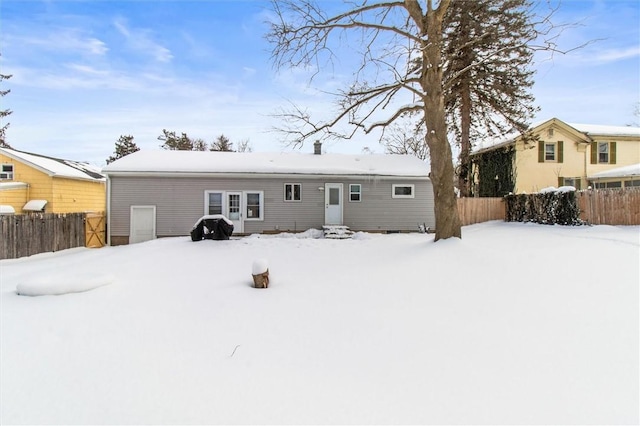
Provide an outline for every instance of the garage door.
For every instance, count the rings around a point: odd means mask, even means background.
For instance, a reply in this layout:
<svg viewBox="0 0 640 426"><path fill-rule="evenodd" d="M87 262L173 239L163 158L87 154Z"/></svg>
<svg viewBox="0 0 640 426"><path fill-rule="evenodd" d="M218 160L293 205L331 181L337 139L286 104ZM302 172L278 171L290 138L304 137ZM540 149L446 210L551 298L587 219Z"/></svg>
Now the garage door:
<svg viewBox="0 0 640 426"><path fill-rule="evenodd" d="M156 206L131 206L130 233L129 242L130 244L142 242L154 239L156 238Z"/></svg>

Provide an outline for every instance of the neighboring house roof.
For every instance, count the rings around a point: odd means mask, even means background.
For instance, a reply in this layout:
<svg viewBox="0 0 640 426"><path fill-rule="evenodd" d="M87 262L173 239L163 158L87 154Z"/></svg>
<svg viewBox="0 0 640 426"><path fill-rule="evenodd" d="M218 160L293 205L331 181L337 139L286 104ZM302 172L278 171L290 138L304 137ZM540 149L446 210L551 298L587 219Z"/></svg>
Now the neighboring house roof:
<svg viewBox="0 0 640 426"><path fill-rule="evenodd" d="M72 179L91 180L103 180L106 178L101 173L99 167L83 162L62 159L5 148L0 148L0 152L8 157L21 162L35 168L48 175L54 177L60 177Z"/></svg>
<svg viewBox="0 0 640 426"><path fill-rule="evenodd" d="M149 151L141 150L124 157L104 167L102 171L105 175L133 174L262 174L288 175L292 174L321 175L395 176L404 177L427 178L429 173L429 165L416 157L405 155L366 154L362 155L287 153L250 153L199 151L175 151L167 150Z"/></svg>
<svg viewBox="0 0 640 426"><path fill-rule="evenodd" d="M640 137L640 127L622 126L595 125L591 124L567 123L555 118L531 124L529 129L534 131L539 128L543 128L554 122L562 126L565 126L574 131L583 135L586 142L591 141L591 137L609 137L613 136L622 137ZM522 135L515 130L514 132L495 138L482 141L473 149L473 154L487 151L512 144Z"/></svg>
<svg viewBox="0 0 640 426"><path fill-rule="evenodd" d="M627 178L640 177L640 163L635 164L608 170L596 173L588 177L589 180L595 180L613 178Z"/></svg>

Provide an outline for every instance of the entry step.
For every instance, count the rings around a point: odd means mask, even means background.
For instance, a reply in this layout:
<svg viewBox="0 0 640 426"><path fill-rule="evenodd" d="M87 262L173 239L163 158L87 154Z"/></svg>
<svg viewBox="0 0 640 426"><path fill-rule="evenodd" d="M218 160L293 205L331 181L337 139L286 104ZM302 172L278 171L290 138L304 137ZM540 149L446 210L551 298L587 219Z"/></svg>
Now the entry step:
<svg viewBox="0 0 640 426"><path fill-rule="evenodd" d="M352 238L353 233L348 226L340 225L323 225L324 238L331 239L348 239Z"/></svg>

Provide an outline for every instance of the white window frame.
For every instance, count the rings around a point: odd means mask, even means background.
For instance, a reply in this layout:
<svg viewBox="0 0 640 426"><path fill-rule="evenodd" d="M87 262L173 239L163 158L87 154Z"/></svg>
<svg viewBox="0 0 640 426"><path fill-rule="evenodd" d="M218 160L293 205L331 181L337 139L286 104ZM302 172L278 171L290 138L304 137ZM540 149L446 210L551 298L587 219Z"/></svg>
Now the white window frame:
<svg viewBox="0 0 640 426"><path fill-rule="evenodd" d="M557 143L553 142L545 142L544 145L544 161L547 162L557 162L558 152ZM547 158L547 147L552 145L553 149L553 158L551 159Z"/></svg>
<svg viewBox="0 0 640 426"><path fill-rule="evenodd" d="M300 183L285 183L284 186L284 201L287 202L302 202L302 184ZM290 186L291 188L291 199L287 199L287 187ZM295 189L296 185L299 188L298 193L299 197L297 200L295 197Z"/></svg>
<svg viewBox="0 0 640 426"><path fill-rule="evenodd" d="M361 202L362 200L362 185L360 184L349 184L349 202ZM358 199L353 201L352 197L353 195L357 195ZM354 191L355 187L357 187L358 191Z"/></svg>
<svg viewBox="0 0 640 426"><path fill-rule="evenodd" d="M14 165L11 163L2 163L0 169L0 180L13 180L14 172ZM5 166L10 166L11 170L12 171L5 171Z"/></svg>
<svg viewBox="0 0 640 426"><path fill-rule="evenodd" d="M600 164L610 164L611 158L611 146L609 142L598 142L597 145L598 152L597 163ZM601 152L600 146L606 146L606 152ZM606 155L607 160L605 161L601 161L601 155Z"/></svg>
<svg viewBox="0 0 640 426"><path fill-rule="evenodd" d="M415 198L415 185L413 184L392 184L392 198ZM402 194L396 195L396 188L398 188L399 187L407 187L411 188L411 194L409 195Z"/></svg>
<svg viewBox="0 0 640 426"><path fill-rule="evenodd" d="M224 214L225 210L225 191L215 190L205 190L204 199L204 215L208 215L213 213L210 213L209 195L212 194L220 194L221 198L221 212L218 214Z"/></svg>
<svg viewBox="0 0 640 426"><path fill-rule="evenodd" d="M245 221L264 221L264 191L253 191L243 191L243 213ZM248 196L251 194L259 194L259 216L257 217L249 215L249 211Z"/></svg>

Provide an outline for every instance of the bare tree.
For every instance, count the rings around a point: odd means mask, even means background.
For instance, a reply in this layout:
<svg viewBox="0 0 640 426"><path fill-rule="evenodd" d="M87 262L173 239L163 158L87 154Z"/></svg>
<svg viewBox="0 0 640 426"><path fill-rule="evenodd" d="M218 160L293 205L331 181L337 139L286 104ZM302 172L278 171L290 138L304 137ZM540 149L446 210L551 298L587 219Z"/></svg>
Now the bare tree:
<svg viewBox="0 0 640 426"><path fill-rule="evenodd" d="M332 47L336 37L352 35L360 38L359 64L354 71L354 80L349 87L336 94L339 110L329 121L314 121L304 109L297 107L280 113L284 127L279 129L289 135L294 145L302 144L306 139L322 136L349 139L357 132L369 133L386 128L406 114L416 114L425 127L425 140L431 155L431 176L434 192L436 229L435 240L461 236L461 229L453 183L454 172L451 147L447 137L447 127L444 103L442 50L443 44L443 19L451 0L420 0L387 1L371 4L365 1L350 2L347 10L329 16L311 0L271 0L276 17L266 38L273 44L273 58L276 68L314 66L319 74L322 67L331 64L338 54ZM345 132L340 129L344 124L349 129Z"/></svg>
<svg viewBox="0 0 640 426"><path fill-rule="evenodd" d="M242 139L238 144L237 148L237 152L253 152L253 148L250 143L249 139Z"/></svg>
<svg viewBox="0 0 640 426"><path fill-rule="evenodd" d="M412 155L423 160L429 159L429 152L428 147L425 143L425 130L422 125L400 124L394 123L386 130L382 139L385 147L385 152L391 154L401 154Z"/></svg>

